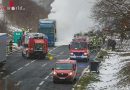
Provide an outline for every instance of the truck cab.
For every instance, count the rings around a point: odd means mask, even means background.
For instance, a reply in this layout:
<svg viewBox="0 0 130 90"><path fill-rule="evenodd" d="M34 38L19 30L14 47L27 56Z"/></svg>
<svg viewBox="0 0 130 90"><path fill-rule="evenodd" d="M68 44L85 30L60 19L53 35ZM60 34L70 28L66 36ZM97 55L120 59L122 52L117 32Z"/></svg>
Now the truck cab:
<svg viewBox="0 0 130 90"><path fill-rule="evenodd" d="M31 56L36 57L34 56L38 57L42 57L45 58L45 57L48 52L48 44L46 43L48 43L46 38L45 38L44 34L40 33L27 33L29 34L25 35L23 43L22 56L27 57L25 58L33 57Z"/></svg>
<svg viewBox="0 0 130 90"><path fill-rule="evenodd" d="M39 21L39 25L38 32L41 33L45 34L48 38L48 44L50 47L55 46L56 38L56 21L55 20L47 19L40 19Z"/></svg>
<svg viewBox="0 0 130 90"><path fill-rule="evenodd" d="M90 53L89 52L89 46L87 41L83 40L79 39L81 40L76 40L78 39L74 40L70 43L69 47L70 55L70 59L74 60L78 60L82 61L80 60L87 61L89 60Z"/></svg>
<svg viewBox="0 0 130 90"><path fill-rule="evenodd" d="M58 81L68 81L73 82L76 78L77 68L77 64L75 60L58 60L56 63L54 68L52 68L53 76L53 82L56 83Z"/></svg>

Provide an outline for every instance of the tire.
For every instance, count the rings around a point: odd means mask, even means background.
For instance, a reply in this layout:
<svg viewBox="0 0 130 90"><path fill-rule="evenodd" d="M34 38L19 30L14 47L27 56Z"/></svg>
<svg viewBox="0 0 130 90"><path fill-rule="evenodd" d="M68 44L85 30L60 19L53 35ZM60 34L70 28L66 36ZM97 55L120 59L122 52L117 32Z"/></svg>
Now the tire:
<svg viewBox="0 0 130 90"><path fill-rule="evenodd" d="M26 52L26 59L29 59L30 58L30 54Z"/></svg>
<svg viewBox="0 0 130 90"><path fill-rule="evenodd" d="M22 51L22 57L25 57L24 53Z"/></svg>
<svg viewBox="0 0 130 90"><path fill-rule="evenodd" d="M74 83L74 79L69 82L72 84Z"/></svg>
<svg viewBox="0 0 130 90"><path fill-rule="evenodd" d="M58 82L54 79L53 78L53 83L57 84L56 83Z"/></svg>
<svg viewBox="0 0 130 90"><path fill-rule="evenodd" d="M46 58L46 54L44 54L43 56L42 54L42 59L45 59Z"/></svg>

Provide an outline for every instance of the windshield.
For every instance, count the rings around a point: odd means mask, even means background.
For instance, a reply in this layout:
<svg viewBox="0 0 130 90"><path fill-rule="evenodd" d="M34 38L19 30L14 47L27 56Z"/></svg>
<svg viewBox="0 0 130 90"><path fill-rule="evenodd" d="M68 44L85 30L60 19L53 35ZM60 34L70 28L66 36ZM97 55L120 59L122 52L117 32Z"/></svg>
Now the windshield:
<svg viewBox="0 0 130 90"><path fill-rule="evenodd" d="M80 49L87 48L87 46L88 46L86 42L72 42L70 48L73 49Z"/></svg>
<svg viewBox="0 0 130 90"><path fill-rule="evenodd" d="M35 45L35 50L40 50L38 51L43 50L43 44L37 43Z"/></svg>
<svg viewBox="0 0 130 90"><path fill-rule="evenodd" d="M73 67L72 64L66 63L62 63L64 64L58 63L60 64L56 64L55 69L60 70L72 70Z"/></svg>

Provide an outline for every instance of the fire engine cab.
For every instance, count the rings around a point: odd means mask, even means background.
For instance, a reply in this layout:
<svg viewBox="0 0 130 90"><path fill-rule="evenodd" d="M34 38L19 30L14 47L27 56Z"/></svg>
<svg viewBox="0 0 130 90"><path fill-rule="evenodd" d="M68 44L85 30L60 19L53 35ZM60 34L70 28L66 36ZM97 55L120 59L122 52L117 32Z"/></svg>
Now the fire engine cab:
<svg viewBox="0 0 130 90"><path fill-rule="evenodd" d="M88 45L89 41L84 37L75 37L72 41L69 46L70 55L70 59L75 60L81 60L88 61L89 59L90 54L89 51L89 46Z"/></svg>

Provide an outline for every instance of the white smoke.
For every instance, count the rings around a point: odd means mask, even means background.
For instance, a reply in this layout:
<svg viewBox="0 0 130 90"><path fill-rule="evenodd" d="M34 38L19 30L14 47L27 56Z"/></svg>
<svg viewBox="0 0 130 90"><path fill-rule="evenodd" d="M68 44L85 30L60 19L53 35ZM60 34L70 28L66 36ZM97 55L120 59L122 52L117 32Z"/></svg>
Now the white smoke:
<svg viewBox="0 0 130 90"><path fill-rule="evenodd" d="M68 42L72 40L74 34L77 33L82 32L86 32L92 29L89 28L93 25L93 22L91 18L90 19L91 15L91 9L93 6L95 0L56 0L51 4L52 8L51 12L48 17L50 19L55 19L57 23L57 32L58 40L59 42L63 41L64 42Z"/></svg>

